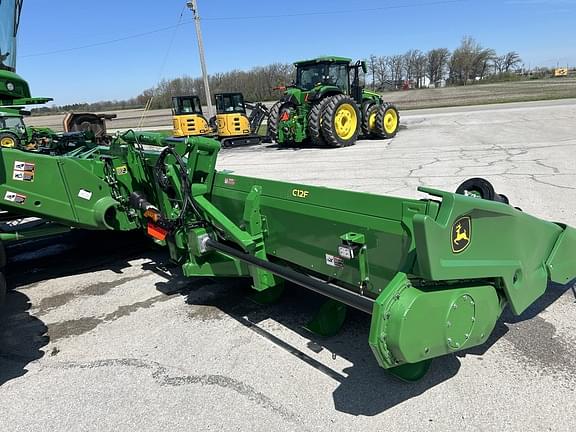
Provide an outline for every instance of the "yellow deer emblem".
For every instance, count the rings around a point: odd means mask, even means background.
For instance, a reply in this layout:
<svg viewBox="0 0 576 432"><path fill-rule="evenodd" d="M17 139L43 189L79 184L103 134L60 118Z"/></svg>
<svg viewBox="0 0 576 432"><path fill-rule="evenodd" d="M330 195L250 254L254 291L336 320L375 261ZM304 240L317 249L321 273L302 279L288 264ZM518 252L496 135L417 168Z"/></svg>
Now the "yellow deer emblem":
<svg viewBox="0 0 576 432"><path fill-rule="evenodd" d="M467 230L461 231L462 227L461 223L458 223L456 227L456 236L454 240L452 241L457 245L459 245L461 240L464 240L468 242L470 240L466 231Z"/></svg>
<svg viewBox="0 0 576 432"><path fill-rule="evenodd" d="M451 243L452 241L452 251L455 253L459 253L463 251L467 248L470 243L471 239L471 218L468 216L464 216L455 221L452 230Z"/></svg>

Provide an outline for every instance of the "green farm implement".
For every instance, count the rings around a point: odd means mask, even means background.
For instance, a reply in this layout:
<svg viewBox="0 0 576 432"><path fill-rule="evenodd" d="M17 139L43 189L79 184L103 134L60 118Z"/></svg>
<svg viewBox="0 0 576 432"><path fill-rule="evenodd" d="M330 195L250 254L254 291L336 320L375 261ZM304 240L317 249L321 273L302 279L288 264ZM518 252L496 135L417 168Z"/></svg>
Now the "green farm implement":
<svg viewBox="0 0 576 432"><path fill-rule="evenodd" d="M167 138L161 134L128 132L109 138L98 125L105 119L80 115L70 120L72 135L52 136L48 129L49 146L66 144L57 151L44 151L21 144L30 141L29 129L17 122L23 105L46 102L47 98L31 98L27 83L15 73L16 33L22 0L0 1L0 23L7 32L0 34L0 108L4 132L13 134L0 147L0 210L19 217L40 217L43 224L26 229L0 232L0 268L6 264L2 242L46 236L73 228L119 231L141 230L162 246L187 277L217 276L248 279L261 302L278 300L287 280L328 297L309 329L325 336L335 334L345 320L348 306L372 315L368 342L380 366L404 380L415 381L425 374L432 359L485 343L505 307L520 315L544 293L550 280L564 285L576 277L576 230L566 225L540 220L512 206L483 179L470 179L454 193L422 187L420 200L345 191L241 176L215 170L220 143L207 137ZM280 144L310 141L317 145L342 146L352 145L359 136L393 137L400 121L396 108L361 87L359 75L366 65L335 56L296 63L297 79L270 112L269 133ZM7 287L0 270L0 303Z"/></svg>
<svg viewBox="0 0 576 432"><path fill-rule="evenodd" d="M399 114L395 106L384 102L378 94L366 90L361 86L360 73L366 73L366 64L363 60L352 64L350 58L336 57L323 57L295 63L296 71L296 81L286 89L281 99L271 108L268 123L268 134L280 145L307 142L317 146L342 147L352 145L356 142L359 136L382 138L393 138L399 129Z"/></svg>
<svg viewBox="0 0 576 432"><path fill-rule="evenodd" d="M214 170L220 146L216 140L200 137L174 139L151 133L126 133L111 144L65 156L52 156L4 148L0 150L0 208L23 215L37 216L65 226L97 230L143 230L166 248L172 260L180 265L186 277L219 276L251 278L251 286L263 298L278 299L286 280L327 296L328 300L311 328L319 334L333 335L345 319L346 307L356 308L372 316L368 341L379 364L404 380L416 380L424 375L432 359L485 343L505 307L519 315L544 293L550 280L564 285L576 276L576 230L562 224L542 221L507 204L507 198L494 192L489 183L477 179L467 183L458 194L423 187L419 190L428 197L419 200L367 194L240 176Z"/></svg>

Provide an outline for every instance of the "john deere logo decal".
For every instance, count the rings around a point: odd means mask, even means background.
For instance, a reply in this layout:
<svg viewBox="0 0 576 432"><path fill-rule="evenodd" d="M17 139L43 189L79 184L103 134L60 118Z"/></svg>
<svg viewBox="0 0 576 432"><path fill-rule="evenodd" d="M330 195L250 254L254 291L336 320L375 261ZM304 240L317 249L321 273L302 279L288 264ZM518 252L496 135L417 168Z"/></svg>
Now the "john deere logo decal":
<svg viewBox="0 0 576 432"><path fill-rule="evenodd" d="M452 230L451 241L451 245L453 253L458 253L462 252L467 248L470 243L471 239L471 218L468 216L463 216L456 220L453 225Z"/></svg>

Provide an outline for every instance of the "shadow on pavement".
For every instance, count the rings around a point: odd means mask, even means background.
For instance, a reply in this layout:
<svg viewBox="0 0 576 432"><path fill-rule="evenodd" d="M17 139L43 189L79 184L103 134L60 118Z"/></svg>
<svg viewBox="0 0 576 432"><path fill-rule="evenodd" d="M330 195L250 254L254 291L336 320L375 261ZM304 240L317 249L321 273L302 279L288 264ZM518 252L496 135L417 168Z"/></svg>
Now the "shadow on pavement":
<svg viewBox="0 0 576 432"><path fill-rule="evenodd" d="M8 259L6 276L9 289L13 289L33 283L71 275L86 273L105 268L120 274L124 268L130 267L128 261L153 249L152 243L139 232L123 232L74 230L68 233L50 237L14 243L6 246Z"/></svg>
<svg viewBox="0 0 576 432"><path fill-rule="evenodd" d="M22 376L27 372L26 367L29 363L42 357L45 353L40 349L48 343L47 327L41 320L27 313L31 306L29 299L25 294L15 291L9 291L4 305L0 307L0 386L10 380Z"/></svg>
<svg viewBox="0 0 576 432"><path fill-rule="evenodd" d="M420 394L455 375L461 364L456 356L448 356L436 361L426 379L414 384L404 383L389 375L378 365L368 345L368 335L370 324L370 317L362 312L349 309L347 321L339 335L329 338L323 338L309 332L304 327L326 298L289 283L281 301L272 305L259 305L250 300L250 279L229 279L215 278L187 279L180 275L177 268L156 270L164 276L171 275L169 281L157 283L157 289L167 295L179 292L189 305L213 308L226 314L267 340L339 383L337 390L333 394L335 407L339 411L357 415L373 416ZM309 340L307 348L303 350L292 345L263 328L259 323L269 318ZM352 364L343 374L318 360L317 353L326 349L335 358L342 357ZM204 316L211 316L207 310Z"/></svg>
<svg viewBox="0 0 576 432"><path fill-rule="evenodd" d="M468 354L482 355L496 342L508 332L508 324L531 319L563 295L573 285L561 286L552 284L544 295L519 317L515 317L507 310L500 319L490 339L481 346L435 359L427 376L419 382L407 383L397 380L379 367L368 345L370 317L362 312L350 309L344 327L338 335L330 338L321 338L303 328L326 299L301 287L289 284L281 300L276 304L263 306L250 301L250 280L214 278L187 279L181 275L178 268L162 269L162 275L169 277L169 281L157 284L157 289L166 294L180 293L190 305L211 307L223 312L266 339L339 383L333 394L335 408L339 411L355 415L373 416L421 394L456 375L461 367L460 359ZM272 334L257 324L267 319L271 319L308 339L307 349L301 350ZM334 359L341 356L353 365L343 370L344 374L319 361L316 354L327 349Z"/></svg>
<svg viewBox="0 0 576 432"><path fill-rule="evenodd" d="M5 270L8 289L5 303L0 308L0 385L27 373L26 367L30 362L40 359L44 354L42 348L49 343L48 329L44 322L28 312L32 306L25 289L40 281L104 269L109 269L121 274L123 269L129 266L129 260L139 256L150 255L151 245L140 233L91 232L79 230L56 236L10 244L7 248L8 262ZM22 287L22 291L14 290Z"/></svg>
<svg viewBox="0 0 576 432"><path fill-rule="evenodd" d="M534 318L556 301L569 290L574 294L574 299L576 304L576 280L564 285L553 283L549 283L548 287L545 293L538 299L520 315L516 316L511 312L510 308L506 308L499 320L497 322L495 328L487 341L482 345L457 353L461 358L467 354L482 355L500 339L508 334L510 330L510 325L513 325L525 322ZM533 338L538 335L532 335ZM550 341L545 342L550 344Z"/></svg>

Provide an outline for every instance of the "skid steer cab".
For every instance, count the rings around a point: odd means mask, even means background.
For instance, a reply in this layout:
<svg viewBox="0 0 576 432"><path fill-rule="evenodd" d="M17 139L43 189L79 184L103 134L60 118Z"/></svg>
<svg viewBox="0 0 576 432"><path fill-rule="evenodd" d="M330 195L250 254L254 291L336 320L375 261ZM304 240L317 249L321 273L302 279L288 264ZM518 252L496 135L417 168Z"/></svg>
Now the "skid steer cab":
<svg viewBox="0 0 576 432"><path fill-rule="evenodd" d="M256 145L262 143L262 137L257 134L257 130L254 130L247 114L243 94L238 92L232 92L228 93L221 93L215 94L216 106L216 126L218 137L223 147L227 147L243 145Z"/></svg>
<svg viewBox="0 0 576 432"><path fill-rule="evenodd" d="M176 96L172 98L173 132L173 136L178 137L210 135L213 131L203 113L201 103L199 97L195 95L187 96Z"/></svg>

